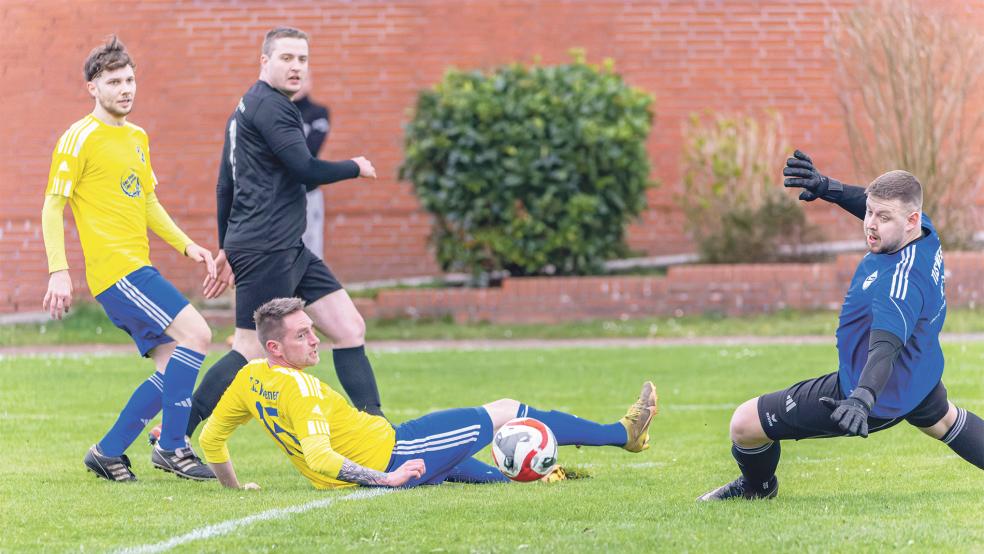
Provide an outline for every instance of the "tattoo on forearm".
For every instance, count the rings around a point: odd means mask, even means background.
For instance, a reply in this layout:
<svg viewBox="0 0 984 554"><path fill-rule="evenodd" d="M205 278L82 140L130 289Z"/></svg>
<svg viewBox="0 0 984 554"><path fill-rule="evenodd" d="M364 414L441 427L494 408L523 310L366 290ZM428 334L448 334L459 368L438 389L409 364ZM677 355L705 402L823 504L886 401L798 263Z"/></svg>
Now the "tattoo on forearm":
<svg viewBox="0 0 984 554"><path fill-rule="evenodd" d="M346 459L340 469L338 475L339 480L365 485L376 486L384 484L386 475L384 472L370 469L359 465Z"/></svg>

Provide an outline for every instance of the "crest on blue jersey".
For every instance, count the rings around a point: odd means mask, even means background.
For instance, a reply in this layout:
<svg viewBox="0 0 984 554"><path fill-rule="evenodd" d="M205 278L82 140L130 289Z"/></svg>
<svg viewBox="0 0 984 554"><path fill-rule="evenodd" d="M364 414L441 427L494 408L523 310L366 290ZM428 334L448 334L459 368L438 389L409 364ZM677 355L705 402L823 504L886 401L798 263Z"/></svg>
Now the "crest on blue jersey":
<svg viewBox="0 0 984 554"><path fill-rule="evenodd" d="M878 275L878 270L869 275L865 280L862 285L862 289L865 290L877 279Z"/></svg>
<svg viewBox="0 0 984 554"><path fill-rule="evenodd" d="M132 198L136 198L140 196L142 188L139 179L136 174L131 171L128 176L121 178L121 181L120 185L123 193Z"/></svg>
<svg viewBox="0 0 984 554"><path fill-rule="evenodd" d="M142 163L146 164L146 160L143 152L139 145L137 146L136 147L136 151L140 159L141 163Z"/></svg>

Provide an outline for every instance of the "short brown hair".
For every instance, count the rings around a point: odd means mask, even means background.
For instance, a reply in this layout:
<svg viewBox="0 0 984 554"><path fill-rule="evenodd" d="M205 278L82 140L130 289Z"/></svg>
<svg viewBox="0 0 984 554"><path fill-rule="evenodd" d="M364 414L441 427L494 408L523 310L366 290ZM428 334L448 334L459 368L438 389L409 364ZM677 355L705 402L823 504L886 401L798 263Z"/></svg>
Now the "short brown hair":
<svg viewBox="0 0 984 554"><path fill-rule="evenodd" d="M303 310L304 306L304 301L298 298L275 298L265 303L255 310L253 316L256 326L259 342L265 348L267 340L274 340L281 341L284 337L283 321L285 317L296 312Z"/></svg>
<svg viewBox="0 0 984 554"><path fill-rule="evenodd" d="M128 53L125 46L114 33L104 44L93 49L85 61L83 69L86 82L92 81L105 71L118 69L128 65L135 69L135 65Z"/></svg>
<svg viewBox="0 0 984 554"><path fill-rule="evenodd" d="M922 186L915 176L904 170L894 170L883 174L872 181L865 190L868 195L887 200L898 200L917 209L921 209L923 200Z"/></svg>
<svg viewBox="0 0 984 554"><path fill-rule="evenodd" d="M307 34L298 29L290 27L277 27L267 32L261 48L261 53L269 57L272 53L274 41L281 38L297 38L309 41Z"/></svg>

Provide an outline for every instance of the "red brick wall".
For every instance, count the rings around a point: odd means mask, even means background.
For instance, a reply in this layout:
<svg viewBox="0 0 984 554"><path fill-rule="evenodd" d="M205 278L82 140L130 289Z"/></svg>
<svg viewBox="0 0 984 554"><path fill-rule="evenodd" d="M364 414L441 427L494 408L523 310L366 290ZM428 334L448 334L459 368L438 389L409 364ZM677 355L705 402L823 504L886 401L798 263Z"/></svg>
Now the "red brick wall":
<svg viewBox="0 0 984 554"><path fill-rule="evenodd" d="M805 310L838 309L861 255L846 255L824 264L738 265L695 265L670 268L666 276L647 276L507 279L499 289L421 289L383 290L375 300L357 299L360 310L368 318L439 318L449 316L460 322L525 323L551 323L574 320L696 315L712 312L736 316L771 312L787 308ZM984 271L984 254L959 252L946 255L948 307L977 307L984 299L984 282L979 277Z"/></svg>
<svg viewBox="0 0 984 554"><path fill-rule="evenodd" d="M409 185L395 178L402 155L402 126L419 90L436 82L447 67L486 68L513 61L566 62L569 48L584 47L592 61L611 56L628 82L654 94L656 120L649 146L655 179L663 185L649 194L650 209L630 231L630 246L650 256L691 251L672 197L678 189L681 127L688 113L708 108L719 110L776 109L785 116L792 143L810 151L832 175L853 177L830 75L834 62L824 44L825 28L833 11L853 5L853 0L687 1L545 1L445 0L349 2L223 1L67 2L63 0L4 0L0 5L0 99L0 152L0 312L37 310L48 281L38 218L52 148L60 133L93 107L81 83L81 64L87 52L110 32L119 32L138 64L139 92L131 119L149 131L162 200L183 228L204 245L215 248L214 183L225 120L242 92L256 79L261 34L278 23L299 26L310 33L315 98L332 106L334 128L323 155L335 159L364 154L373 160L382 178L327 187L326 259L344 282L430 274L437 270L426 243L430 220L417 203ZM195 291L203 273L154 238L153 259L166 276L187 292ZM810 206L811 217L827 226L832 238L853 236L857 225L827 206ZM84 288L81 255L73 229L67 239L74 280Z"/></svg>

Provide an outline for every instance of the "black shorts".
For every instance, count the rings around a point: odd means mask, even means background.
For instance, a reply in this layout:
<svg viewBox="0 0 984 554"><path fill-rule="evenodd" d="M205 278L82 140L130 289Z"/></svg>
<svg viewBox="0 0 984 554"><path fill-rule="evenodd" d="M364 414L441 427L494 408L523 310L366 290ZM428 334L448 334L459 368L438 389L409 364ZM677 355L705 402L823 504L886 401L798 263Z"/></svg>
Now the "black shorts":
<svg viewBox="0 0 984 554"><path fill-rule="evenodd" d="M760 421L767 436L773 440L795 440L839 436L845 435L830 418L831 411L818 402L824 396L840 400L844 398L838 382L838 373L833 373L800 382L786 389L760 396L757 405ZM917 407L903 417L890 419L868 418L869 434L889 428L904 420L917 427L930 427L942 419L949 409L946 390L941 380Z"/></svg>
<svg viewBox="0 0 984 554"><path fill-rule="evenodd" d="M309 304L343 288L324 262L303 246L295 248L266 253L226 250L226 256L235 276L236 290L236 328L255 330L254 311L265 302L278 297L299 297Z"/></svg>

